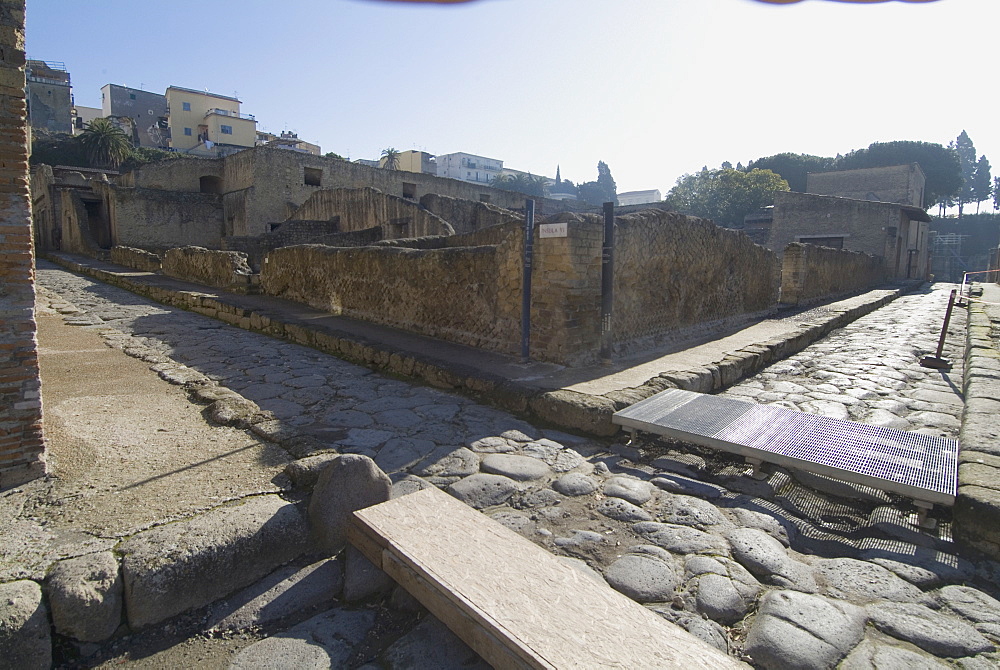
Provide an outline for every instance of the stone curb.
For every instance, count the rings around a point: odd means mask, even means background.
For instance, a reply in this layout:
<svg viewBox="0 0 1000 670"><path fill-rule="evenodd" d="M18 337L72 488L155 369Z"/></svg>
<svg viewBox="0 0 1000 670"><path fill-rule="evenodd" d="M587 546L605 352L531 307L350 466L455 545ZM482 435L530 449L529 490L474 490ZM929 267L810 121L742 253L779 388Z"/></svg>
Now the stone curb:
<svg viewBox="0 0 1000 670"><path fill-rule="evenodd" d="M990 336L993 323L983 303L969 303L963 393L966 399L959 438L961 445L958 473L958 489L956 503L953 510L954 533L957 540L995 557L1000 556L1000 429L995 408L1000 402L1000 354Z"/></svg>
<svg viewBox="0 0 1000 670"><path fill-rule="evenodd" d="M817 323L804 324L784 337L776 338L745 347L708 366L664 373L637 387L595 396L565 389L545 391L467 365L451 363L340 332L304 319L280 319L273 311L249 309L212 294L172 289L147 283L131 269L115 272L89 266L62 255L48 254L47 259L67 269L166 304L218 319L228 324L313 348L374 370L417 379L439 388L464 390L504 410L534 417L546 423L576 432L607 437L619 433L619 427L611 423L612 413L668 388L679 388L707 393L723 389L777 361L792 355L831 332L887 304L906 292L907 288L888 289L860 304L827 315Z"/></svg>

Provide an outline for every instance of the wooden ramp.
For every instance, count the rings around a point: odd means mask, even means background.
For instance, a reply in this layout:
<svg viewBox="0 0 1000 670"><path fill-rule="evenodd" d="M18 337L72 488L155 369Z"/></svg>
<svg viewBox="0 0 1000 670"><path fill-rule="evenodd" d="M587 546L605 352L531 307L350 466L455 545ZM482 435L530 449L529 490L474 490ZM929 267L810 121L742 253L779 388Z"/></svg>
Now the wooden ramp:
<svg viewBox="0 0 1000 670"><path fill-rule="evenodd" d="M632 600L559 561L554 555L436 488L430 488L356 512L347 533L350 542L400 584L494 668L620 668L721 669L746 667Z"/></svg>
<svg viewBox="0 0 1000 670"><path fill-rule="evenodd" d="M936 504L951 506L955 503L959 446L955 440L804 413L772 405L765 405L670 388L614 414L612 421L634 432L640 430L738 454L757 464L765 462L815 473L900 494L926 507Z"/></svg>

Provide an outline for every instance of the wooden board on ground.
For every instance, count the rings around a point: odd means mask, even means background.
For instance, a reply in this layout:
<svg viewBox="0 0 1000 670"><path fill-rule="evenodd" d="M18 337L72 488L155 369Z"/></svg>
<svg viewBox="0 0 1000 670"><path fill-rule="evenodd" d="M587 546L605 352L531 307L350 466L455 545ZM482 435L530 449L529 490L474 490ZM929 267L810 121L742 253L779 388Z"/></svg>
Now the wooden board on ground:
<svg viewBox="0 0 1000 670"><path fill-rule="evenodd" d="M397 581L490 664L497 668L626 668L720 669L746 667L632 600L558 560L554 555L434 487L355 512L347 537L366 557Z"/></svg>

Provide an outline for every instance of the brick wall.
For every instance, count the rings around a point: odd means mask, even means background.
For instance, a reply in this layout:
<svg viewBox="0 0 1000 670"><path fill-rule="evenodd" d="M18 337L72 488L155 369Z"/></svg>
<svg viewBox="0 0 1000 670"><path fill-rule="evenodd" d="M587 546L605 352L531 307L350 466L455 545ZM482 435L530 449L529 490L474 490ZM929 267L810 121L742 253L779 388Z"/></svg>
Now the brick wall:
<svg viewBox="0 0 1000 670"><path fill-rule="evenodd" d="M802 304L836 296L863 291L883 283L886 279L883 258L859 252L846 251L806 244L792 243L783 252L781 274L781 302L787 304Z"/></svg>
<svg viewBox="0 0 1000 670"><path fill-rule="evenodd" d="M24 56L24 0L0 0L0 488L8 488L43 475L45 471L44 443L42 429L41 384L38 365L35 312L34 273L34 251L31 233L31 212L28 181Z"/></svg>

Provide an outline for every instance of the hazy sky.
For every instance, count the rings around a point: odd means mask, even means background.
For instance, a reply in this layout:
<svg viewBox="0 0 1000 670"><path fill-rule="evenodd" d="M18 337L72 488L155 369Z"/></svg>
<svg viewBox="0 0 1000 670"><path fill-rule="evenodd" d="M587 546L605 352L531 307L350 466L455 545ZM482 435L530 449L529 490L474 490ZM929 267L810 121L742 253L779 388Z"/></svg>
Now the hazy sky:
<svg viewBox="0 0 1000 670"><path fill-rule="evenodd" d="M658 188L665 193L683 173L787 151L835 156L877 141L916 140L948 143L964 128L1000 174L1000 115L995 107L999 64L993 35L1000 24L999 0L941 0L931 3L844 4L811 0L781 7L744 0L487 0L456 6L415 5L361 0L247 0L156 3L132 0L97 0L82 4L59 0L27 0L27 47L29 58L66 62L78 105L100 107L100 87L111 82L158 92L173 84L239 97L264 131L293 130L302 138L351 158L376 158L383 148L420 149L436 155L461 151L504 160L504 166L553 177L558 163L563 177L578 182L596 179L596 161L607 161L621 191Z"/></svg>

